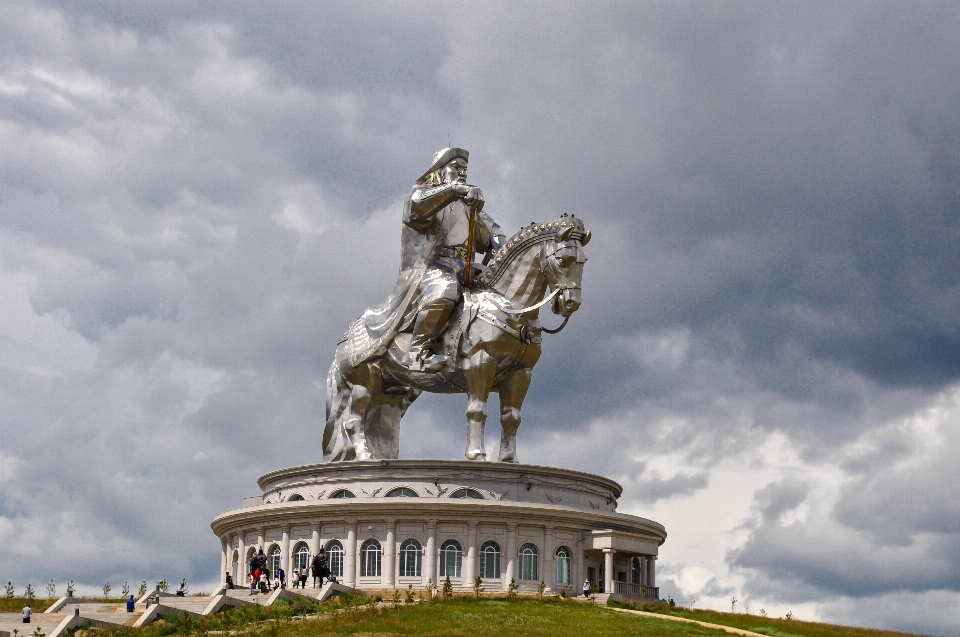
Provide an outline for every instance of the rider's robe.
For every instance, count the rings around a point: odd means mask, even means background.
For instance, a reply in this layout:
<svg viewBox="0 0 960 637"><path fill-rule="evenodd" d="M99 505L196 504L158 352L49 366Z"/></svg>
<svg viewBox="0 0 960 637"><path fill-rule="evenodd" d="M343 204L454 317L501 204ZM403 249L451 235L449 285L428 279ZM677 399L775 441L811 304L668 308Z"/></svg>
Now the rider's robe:
<svg viewBox="0 0 960 637"><path fill-rule="evenodd" d="M345 335L351 366L355 366L383 354L398 331L416 300L418 287L425 273L441 256L441 251L458 243L451 235L455 227L463 227L462 220L469 215L469 207L459 198L446 205L435 214L418 217L411 212L413 195L426 186L417 184L405 202L401 238L401 262L397 282L387 299L379 305L368 309L352 320ZM475 224L474 247L477 252L484 253L491 249L493 237L499 229L491 217L481 211Z"/></svg>

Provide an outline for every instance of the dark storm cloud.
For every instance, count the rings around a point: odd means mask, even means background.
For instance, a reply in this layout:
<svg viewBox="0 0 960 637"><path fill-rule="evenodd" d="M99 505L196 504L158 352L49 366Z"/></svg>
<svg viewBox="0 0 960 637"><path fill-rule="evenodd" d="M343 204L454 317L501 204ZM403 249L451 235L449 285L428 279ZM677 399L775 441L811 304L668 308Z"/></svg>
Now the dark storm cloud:
<svg viewBox="0 0 960 637"><path fill-rule="evenodd" d="M958 7L941 4L575 4L554 8L513 4L332 6L313 3L8 3L0 11L0 263L7 320L1 354L0 536L11 575L70 569L93 583L132 568L125 552L146 536L157 540L134 561L146 576L211 576L217 544L204 529L212 515L237 504L264 470L318 459L324 373L348 318L388 294L397 269L400 202L435 150L450 142L471 149L470 181L483 186L490 213L508 230L567 212L583 218L594 233L584 279L584 305L563 333L547 340L525 408L520 457L616 475L646 504L690 497L709 488L714 468L782 432L802 459L840 469L846 482L833 511L818 519L889 549L887 565L910 561L903 584L916 592L959 585L930 555L955 555L956 500L945 457L892 479L885 469L927 453L922 442L893 427L874 433L876 426L914 413L960 377L960 256L960 52ZM757 573L754 585L788 598L796 584L810 600L823 590L861 597L893 590L892 574L845 534L824 538L811 523L784 521L816 498L802 475L759 490L751 534L730 563ZM404 454L456 454L463 420L463 400L428 397L414 405L404 431ZM576 454L546 436L596 433ZM687 464L659 474L648 467L657 454L672 454ZM810 556L815 542L836 559L825 565Z"/></svg>

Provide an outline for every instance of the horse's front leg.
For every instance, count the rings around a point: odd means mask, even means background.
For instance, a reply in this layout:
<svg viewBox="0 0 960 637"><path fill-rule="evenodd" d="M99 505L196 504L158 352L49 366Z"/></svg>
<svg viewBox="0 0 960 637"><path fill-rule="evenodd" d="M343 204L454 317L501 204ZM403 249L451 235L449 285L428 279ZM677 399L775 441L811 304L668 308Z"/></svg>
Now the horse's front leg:
<svg viewBox="0 0 960 637"><path fill-rule="evenodd" d="M532 369L526 368L510 374L499 382L500 412L500 418L502 429L499 457L500 462L518 462L516 450L516 436L521 420L521 407L532 380Z"/></svg>
<svg viewBox="0 0 960 637"><path fill-rule="evenodd" d="M484 431L487 414L487 405L490 392L494 382L497 370L497 362L484 351L480 349L464 359L464 374L468 390L467 421L468 430L467 435L466 457L471 460L486 460L486 455L484 444Z"/></svg>

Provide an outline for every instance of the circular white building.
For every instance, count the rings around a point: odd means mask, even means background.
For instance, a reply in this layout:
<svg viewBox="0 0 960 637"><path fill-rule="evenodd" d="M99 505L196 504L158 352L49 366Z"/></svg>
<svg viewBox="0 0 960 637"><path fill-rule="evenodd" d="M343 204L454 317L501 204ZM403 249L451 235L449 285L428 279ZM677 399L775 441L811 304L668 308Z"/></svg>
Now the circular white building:
<svg viewBox="0 0 960 637"><path fill-rule="evenodd" d="M542 580L549 595L566 588L574 595L581 591L584 579L590 579L602 593L625 599L658 598L655 570L658 548L667 539L664 527L653 520L615 512L622 489L615 481L583 472L521 464L441 460L398 460L394 459L305 465L271 472L258 479L262 495L244 499L243 507L219 515L210 525L222 544L222 573L230 572L239 586L246 581L249 559L260 546L265 550L271 572L306 567L322 546L327 550L334 575L344 584L361 589L426 588L430 579L435 586L449 577L455 589L469 590L479 575L486 591L506 590L513 578L521 591L535 592Z"/></svg>

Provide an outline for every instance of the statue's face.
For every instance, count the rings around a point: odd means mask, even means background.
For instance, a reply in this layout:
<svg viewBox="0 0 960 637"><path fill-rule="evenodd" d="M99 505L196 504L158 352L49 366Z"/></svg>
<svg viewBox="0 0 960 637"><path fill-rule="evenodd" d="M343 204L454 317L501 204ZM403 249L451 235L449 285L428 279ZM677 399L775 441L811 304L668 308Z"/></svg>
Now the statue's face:
<svg viewBox="0 0 960 637"><path fill-rule="evenodd" d="M441 176L444 183L466 183L467 162L460 158L456 158L447 164L441 171Z"/></svg>

